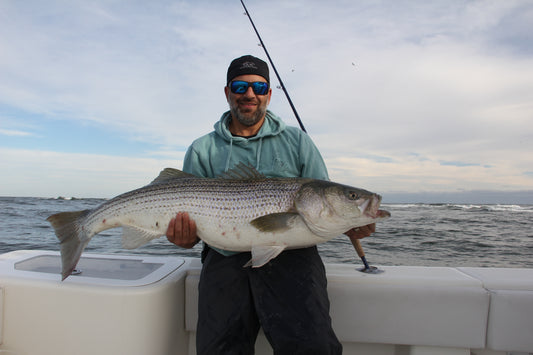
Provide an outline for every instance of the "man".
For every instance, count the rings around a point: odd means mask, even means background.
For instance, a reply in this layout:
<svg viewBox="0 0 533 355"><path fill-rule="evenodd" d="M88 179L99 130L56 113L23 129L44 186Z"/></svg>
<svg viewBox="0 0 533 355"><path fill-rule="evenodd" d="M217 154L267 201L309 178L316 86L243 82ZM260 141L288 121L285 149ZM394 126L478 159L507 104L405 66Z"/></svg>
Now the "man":
<svg viewBox="0 0 533 355"><path fill-rule="evenodd" d="M276 354L342 354L342 348L331 327L325 269L316 247L287 250L260 268L242 267L250 258L250 252L240 253L217 249L204 245L202 271L199 284L199 316L197 330L197 354L253 354L258 331L261 326ZM286 126L282 120L267 109L272 93L269 83L269 71L266 62L252 56L243 56L232 61L228 69L225 93L230 108L215 125L213 132L194 141L186 153L183 170L194 175L205 177L215 177L242 162L253 166L260 172L269 177L305 177L328 180L327 170L319 151L307 135L297 128ZM185 248L190 248L198 242L195 222L185 213L179 213L169 223L167 237L170 242ZM375 224L346 232L352 238L363 238L375 231Z"/></svg>

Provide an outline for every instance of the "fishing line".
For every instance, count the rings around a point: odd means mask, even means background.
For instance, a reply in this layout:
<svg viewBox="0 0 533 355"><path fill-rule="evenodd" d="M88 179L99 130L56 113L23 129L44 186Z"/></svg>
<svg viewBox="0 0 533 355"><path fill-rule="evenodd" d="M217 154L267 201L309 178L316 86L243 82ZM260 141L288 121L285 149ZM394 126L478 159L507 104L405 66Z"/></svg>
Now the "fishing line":
<svg viewBox="0 0 533 355"><path fill-rule="evenodd" d="M250 14L245 5L243 0L240 0L245 12L245 14L248 18L260 42L260 45L263 49L273 69L282 89L297 120L302 130L307 133L302 121L299 116L286 88L282 81L280 76L273 62L261 37L252 19ZM355 248L358 255L364 264L364 268L358 270L367 273L378 273L382 271L375 267L368 264L367 260L361 245L359 239L350 239Z"/></svg>
<svg viewBox="0 0 533 355"><path fill-rule="evenodd" d="M263 48L266 55L273 69L280 84L281 88L285 94L285 95L302 130L307 133L305 128L288 93L275 66L259 33L246 7L243 0L240 1L245 11L245 14L248 18L260 42L260 46Z"/></svg>

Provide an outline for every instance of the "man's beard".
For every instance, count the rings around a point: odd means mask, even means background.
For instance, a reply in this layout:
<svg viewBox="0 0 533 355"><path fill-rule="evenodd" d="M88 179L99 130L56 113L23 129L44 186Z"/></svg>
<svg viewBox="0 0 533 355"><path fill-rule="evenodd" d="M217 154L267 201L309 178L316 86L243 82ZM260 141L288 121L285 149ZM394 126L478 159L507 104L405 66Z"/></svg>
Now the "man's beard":
<svg viewBox="0 0 533 355"><path fill-rule="evenodd" d="M236 119L240 123L245 126L250 127L254 125L260 121L264 117L266 113L266 105L262 105L260 102L255 111L250 117L250 113L244 113L240 111L238 106L239 102L234 105L230 105L230 110L232 117Z"/></svg>

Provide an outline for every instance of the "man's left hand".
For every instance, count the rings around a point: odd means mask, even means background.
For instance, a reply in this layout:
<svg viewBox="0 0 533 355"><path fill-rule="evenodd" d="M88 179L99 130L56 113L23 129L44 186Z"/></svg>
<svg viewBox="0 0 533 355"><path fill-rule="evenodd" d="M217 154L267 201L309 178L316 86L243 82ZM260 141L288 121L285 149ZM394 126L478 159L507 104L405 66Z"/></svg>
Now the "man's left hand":
<svg viewBox="0 0 533 355"><path fill-rule="evenodd" d="M374 223L368 225L351 229L343 234L347 235L351 238L349 239L361 239L369 236L376 231L376 224Z"/></svg>

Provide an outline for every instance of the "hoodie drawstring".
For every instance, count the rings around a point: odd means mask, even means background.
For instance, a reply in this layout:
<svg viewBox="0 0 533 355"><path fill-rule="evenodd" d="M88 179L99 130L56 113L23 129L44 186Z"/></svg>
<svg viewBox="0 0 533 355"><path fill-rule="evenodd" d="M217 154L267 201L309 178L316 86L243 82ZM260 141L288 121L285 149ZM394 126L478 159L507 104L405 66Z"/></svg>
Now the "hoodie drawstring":
<svg viewBox="0 0 533 355"><path fill-rule="evenodd" d="M260 137L259 139L257 152L256 155L256 160L255 169L260 172L260 165L262 149L263 137ZM229 150L224 171L227 172L229 169L232 156L233 148L233 138L230 138L230 141Z"/></svg>
<svg viewBox="0 0 533 355"><path fill-rule="evenodd" d="M225 170L223 171L227 172L229 169L229 165L231 160L233 147L233 138L230 138L230 142L229 151L226 163Z"/></svg>
<svg viewBox="0 0 533 355"><path fill-rule="evenodd" d="M260 137L256 156L256 167L255 167L257 171L261 171L260 168L260 163L262 148L263 137Z"/></svg>

